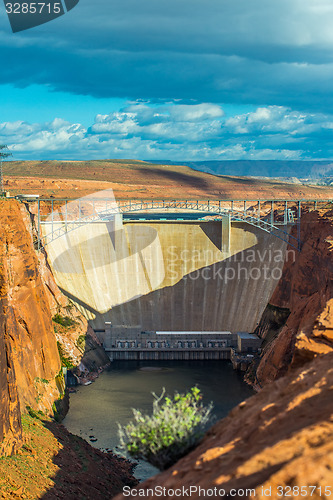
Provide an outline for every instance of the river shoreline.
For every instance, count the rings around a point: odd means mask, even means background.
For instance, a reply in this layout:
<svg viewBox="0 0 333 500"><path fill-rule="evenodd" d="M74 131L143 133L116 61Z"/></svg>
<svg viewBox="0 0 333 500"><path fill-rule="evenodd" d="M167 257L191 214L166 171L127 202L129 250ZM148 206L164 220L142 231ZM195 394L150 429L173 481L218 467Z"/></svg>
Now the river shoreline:
<svg viewBox="0 0 333 500"><path fill-rule="evenodd" d="M176 362L153 362L113 362L110 368L106 369L92 385L79 387L76 393L71 394L69 411L63 423L71 433L76 434L85 439L93 446L101 450L110 451L121 453L118 447L117 422L122 425L132 418L132 408L137 408L145 412L151 413L153 398L152 391L159 395L165 386L167 394L173 395L174 391L184 392L196 384L202 391L204 403L208 404L213 399L216 419L224 418L238 403L255 393L251 387L246 384L241 373L233 370L230 361ZM141 462L134 472L135 477L142 480L149 477L159 471Z"/></svg>

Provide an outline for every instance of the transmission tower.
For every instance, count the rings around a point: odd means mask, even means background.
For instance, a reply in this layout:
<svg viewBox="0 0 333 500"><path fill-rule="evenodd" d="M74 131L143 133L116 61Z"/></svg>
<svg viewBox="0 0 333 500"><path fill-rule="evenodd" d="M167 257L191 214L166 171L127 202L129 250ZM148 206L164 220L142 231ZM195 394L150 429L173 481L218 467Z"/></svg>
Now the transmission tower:
<svg viewBox="0 0 333 500"><path fill-rule="evenodd" d="M8 151L8 149L7 145L0 145L0 186L1 194L2 196L4 192L3 179L3 160L8 157L13 155Z"/></svg>

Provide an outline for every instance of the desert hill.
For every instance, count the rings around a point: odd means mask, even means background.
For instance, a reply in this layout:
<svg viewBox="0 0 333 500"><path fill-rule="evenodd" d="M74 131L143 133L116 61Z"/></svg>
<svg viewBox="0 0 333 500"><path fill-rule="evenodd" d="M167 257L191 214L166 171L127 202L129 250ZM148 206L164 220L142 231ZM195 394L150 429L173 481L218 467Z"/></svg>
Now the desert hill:
<svg viewBox="0 0 333 500"><path fill-rule="evenodd" d="M273 180L263 180L252 178L228 176L217 176L179 165L155 164L132 160L97 160L93 161L9 161L4 164L4 185L5 189L15 195L21 193L29 194L34 193L39 194L44 197L78 198L103 189L113 189L116 198L136 198L147 199L151 198L180 199L266 199L276 198L285 199L311 199L315 198L326 199L331 198L333 192L332 188L324 186L307 186Z"/></svg>
<svg viewBox="0 0 333 500"><path fill-rule="evenodd" d="M333 161L299 160L212 160L210 161L184 161L183 164L198 170L219 175L250 176L270 177L274 178L279 177L295 177L301 179L309 178L310 179L319 179L328 176L332 176L333 172ZM165 163L176 164L173 162L167 162Z"/></svg>

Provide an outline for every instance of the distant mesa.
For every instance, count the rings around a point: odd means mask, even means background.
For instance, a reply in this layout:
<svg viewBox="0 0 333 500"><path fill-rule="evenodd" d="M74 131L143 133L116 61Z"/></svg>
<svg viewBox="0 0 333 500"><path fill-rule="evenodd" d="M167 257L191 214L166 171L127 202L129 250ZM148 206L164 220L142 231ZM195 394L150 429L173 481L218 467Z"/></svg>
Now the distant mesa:
<svg viewBox="0 0 333 500"><path fill-rule="evenodd" d="M216 175L258 177L263 179L268 178L278 178L286 180L289 182L299 182L299 179L320 179L333 176L333 162L325 160L246 160L215 160L210 161L183 161L180 164L188 166L196 170L209 173ZM176 165L180 163L166 160L162 162L171 165ZM161 163L161 161L157 162L152 163Z"/></svg>

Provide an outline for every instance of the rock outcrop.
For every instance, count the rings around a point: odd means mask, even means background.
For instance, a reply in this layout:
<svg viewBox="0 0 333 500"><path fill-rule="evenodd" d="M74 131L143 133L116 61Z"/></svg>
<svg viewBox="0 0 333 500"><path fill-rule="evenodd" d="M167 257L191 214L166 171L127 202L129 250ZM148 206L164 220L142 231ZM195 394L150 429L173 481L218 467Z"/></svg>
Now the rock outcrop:
<svg viewBox="0 0 333 500"><path fill-rule="evenodd" d="M7 286L5 278L5 271L3 260L0 263L0 444L0 452L1 456L13 453L19 446L22 438L21 423L21 415L16 382L15 371L12 361L12 352L10 338L7 328L5 316L8 310ZM3 241L0 246L3 247Z"/></svg>
<svg viewBox="0 0 333 500"><path fill-rule="evenodd" d="M333 353L319 357L296 371L264 387L259 393L242 403L209 431L199 446L170 469L148 480L135 488L145 490L144 498L151 499L156 497L150 493L156 487L166 488L164 498L173 498L171 490L196 487L198 491L193 490L192 499L203 498L203 494L199 495L199 488L216 492L210 497L219 498L225 496L220 492L231 493L233 498L251 498L250 492L245 493L246 489L255 489L257 498L280 498L278 487L282 487L286 494L283 499L293 495L293 487L304 487L305 497L318 499L329 498L324 489L332 485L333 433L332 403L333 397ZM116 500L136 498L136 495L129 496L119 495ZM271 495L262 494L262 487L266 491L271 487Z"/></svg>
<svg viewBox="0 0 333 500"><path fill-rule="evenodd" d="M51 413L53 403L60 397L61 385L55 380L61 369L61 365L54 332L52 320L44 285L39 270L38 260L35 253L31 235L26 228L19 203L13 200L0 200L0 258L1 304L0 317L1 325L0 334L2 346L0 362L2 395L0 413L1 426L4 430L3 435L5 441L6 427L10 426L10 438L15 440L14 447L3 445L2 453L11 452L16 446L20 438L20 412L29 406L41 411Z"/></svg>
<svg viewBox="0 0 333 500"><path fill-rule="evenodd" d="M291 368L299 366L317 355L329 352L332 348L333 313L332 308L333 288L333 221L332 212L321 213L317 212L310 212L303 215L301 226L301 235L302 247L299 253L295 251L294 259L291 252L284 266L282 277L269 303L277 308L289 309L290 313L285 325L274 339L265 346L263 354L256 372L256 379L254 385L259 388L277 379L287 373Z"/></svg>
<svg viewBox="0 0 333 500"><path fill-rule="evenodd" d="M63 396L64 384L59 348L64 356L72 362L73 366L79 365L85 377L90 370L97 371L109 361L88 323L58 288L49 269L44 254L35 252L30 217L23 204L16 201L2 199L0 203L0 384L0 455L10 454L18 448L21 442L21 413L29 407L47 414L53 414L54 403ZM64 327L53 321L53 317L68 318L69 326Z"/></svg>

